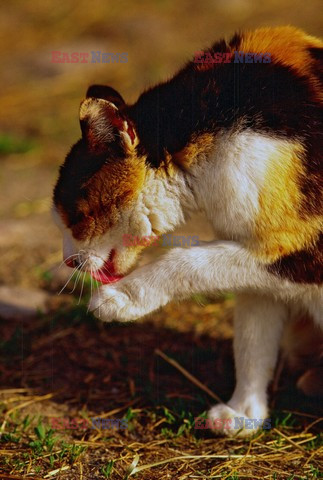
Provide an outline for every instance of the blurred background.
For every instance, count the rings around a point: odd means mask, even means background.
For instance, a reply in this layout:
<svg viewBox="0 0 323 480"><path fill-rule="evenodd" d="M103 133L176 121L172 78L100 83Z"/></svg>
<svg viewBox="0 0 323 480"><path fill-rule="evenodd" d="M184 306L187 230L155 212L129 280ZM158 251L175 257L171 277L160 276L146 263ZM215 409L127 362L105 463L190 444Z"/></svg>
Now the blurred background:
<svg viewBox="0 0 323 480"><path fill-rule="evenodd" d="M98 83L110 85L120 91L127 102L134 102L142 90L173 75L196 51L211 44L221 36L230 36L235 30L268 25L291 24L302 28L312 35L320 35L322 24L320 10L321 0L269 0L263 3L250 0L206 0L199 2L189 0L121 1L97 0L65 0L61 3L50 0L13 0L1 3L0 30L1 35L0 48L1 59L0 174L0 281L2 285L43 286L43 273L61 259L60 234L52 223L50 212L52 190L59 167L71 145L79 138L78 108L89 84ZM52 63L52 51L71 52L127 52L128 63ZM203 225L194 223L200 235ZM206 237L211 233L205 228Z"/></svg>

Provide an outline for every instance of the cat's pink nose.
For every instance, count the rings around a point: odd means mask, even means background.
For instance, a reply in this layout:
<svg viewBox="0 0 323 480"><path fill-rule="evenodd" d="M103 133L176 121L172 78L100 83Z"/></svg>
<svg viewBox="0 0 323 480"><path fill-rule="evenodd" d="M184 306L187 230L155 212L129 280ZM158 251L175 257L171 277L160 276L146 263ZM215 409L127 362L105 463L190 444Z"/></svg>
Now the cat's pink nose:
<svg viewBox="0 0 323 480"><path fill-rule="evenodd" d="M65 264L69 267L74 268L74 260L72 259L67 259L63 261L65 262Z"/></svg>
<svg viewBox="0 0 323 480"><path fill-rule="evenodd" d="M77 259L70 258L66 258L68 259L64 260L65 264L69 267L71 268L75 268L79 266L80 264L79 260L76 258Z"/></svg>

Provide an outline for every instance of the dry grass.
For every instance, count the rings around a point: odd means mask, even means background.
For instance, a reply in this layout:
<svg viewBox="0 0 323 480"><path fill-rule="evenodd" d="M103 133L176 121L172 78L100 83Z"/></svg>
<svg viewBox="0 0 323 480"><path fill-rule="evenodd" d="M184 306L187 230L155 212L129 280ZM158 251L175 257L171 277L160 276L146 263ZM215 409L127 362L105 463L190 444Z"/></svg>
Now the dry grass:
<svg viewBox="0 0 323 480"><path fill-rule="evenodd" d="M234 385L232 351L232 298L209 299L197 297L177 305L172 304L144 321L127 325L103 325L86 314L85 299L77 306L77 297L53 302L50 313L32 318L0 322L1 387L0 394L0 479L145 479L286 479L320 479L321 445L320 402L304 398L295 390L293 378L284 370L271 395L273 430L260 432L255 438L243 440L214 437L208 430L195 430L193 419L207 410L219 397L228 400ZM90 83L105 83L119 89L128 101L134 101L142 89L169 76L198 49L240 28L291 23L318 35L321 29L320 0L270 0L264 3L247 0L206 1L170 0L132 2L128 0L118 2L74 0L31 2L15 0L3 3L0 21L3 40L0 44L3 80L0 95L2 115L0 121L1 202L0 209L0 276L6 285L37 286L50 291L59 291L61 283L50 279L53 269L61 257L60 237L50 219L51 192L57 169L70 145L79 135L77 116L78 105ZM51 51L92 51L127 51L129 60L126 64L59 65L50 63ZM127 430L110 431L90 428L54 431L50 428L50 417L89 418L94 416L124 418L130 422ZM202 235L207 227L199 227L197 234Z"/></svg>

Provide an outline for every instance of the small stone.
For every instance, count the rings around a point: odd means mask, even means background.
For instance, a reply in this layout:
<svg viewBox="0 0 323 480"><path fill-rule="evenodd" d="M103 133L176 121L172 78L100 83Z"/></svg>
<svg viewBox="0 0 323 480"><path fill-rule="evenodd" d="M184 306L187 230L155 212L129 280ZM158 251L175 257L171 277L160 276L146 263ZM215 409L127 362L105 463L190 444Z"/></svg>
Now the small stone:
<svg viewBox="0 0 323 480"><path fill-rule="evenodd" d="M48 302L50 295L45 291L38 289L30 289L19 287L0 286L0 318L9 319L20 319L26 317L33 317L39 312L46 313L48 310Z"/></svg>

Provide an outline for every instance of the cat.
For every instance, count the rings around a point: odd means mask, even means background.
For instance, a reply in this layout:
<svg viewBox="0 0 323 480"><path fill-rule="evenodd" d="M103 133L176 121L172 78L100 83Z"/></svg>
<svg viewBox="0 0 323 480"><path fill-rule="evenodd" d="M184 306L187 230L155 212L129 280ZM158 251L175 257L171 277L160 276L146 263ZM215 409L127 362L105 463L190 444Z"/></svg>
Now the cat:
<svg viewBox="0 0 323 480"><path fill-rule="evenodd" d="M171 79L145 91L133 105L127 105L119 93L111 87L96 85L90 87L80 109L81 139L73 146L61 168L54 192L54 216L63 233L63 252L67 265L87 271L103 284L90 301L90 309L104 321L130 321L146 315L171 301L199 293L211 294L228 291L236 294L234 349L236 372L236 387L229 403L215 405L209 412L209 419L245 418L265 419L268 414L267 387L273 375L283 327L286 320L309 314L316 325L323 325L322 252L323 241L322 230L322 41L293 27L275 27L235 34L230 41L221 40L208 50L212 57L218 53L226 54L226 63L189 62ZM171 232L194 212L203 212L212 225L218 240L189 248L173 248L149 265L133 269L143 245L124 246L122 240L124 234L141 237ZM235 63L234 52L267 54L268 63ZM237 433L233 427L222 431L229 436ZM241 429L240 435L254 433L254 429Z"/></svg>
<svg viewBox="0 0 323 480"><path fill-rule="evenodd" d="M296 387L307 396L312 397L323 397L323 332L317 325L313 325L312 319L303 313L299 318L295 317L292 322L287 322L284 330L281 344L282 354L282 366L285 365L288 374L297 379Z"/></svg>

